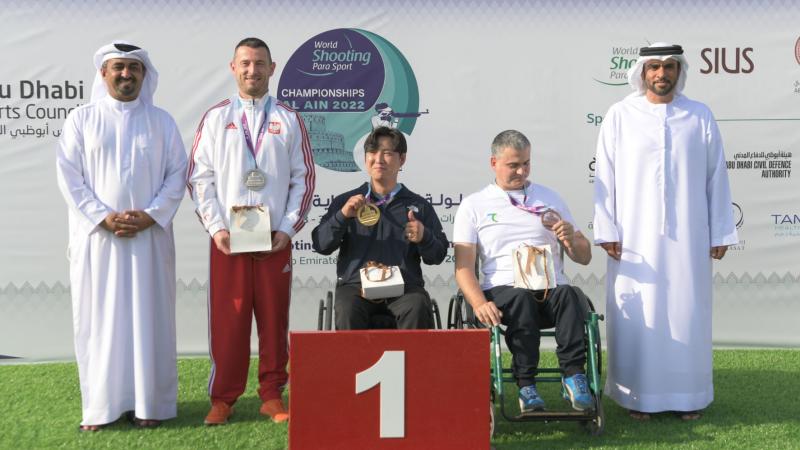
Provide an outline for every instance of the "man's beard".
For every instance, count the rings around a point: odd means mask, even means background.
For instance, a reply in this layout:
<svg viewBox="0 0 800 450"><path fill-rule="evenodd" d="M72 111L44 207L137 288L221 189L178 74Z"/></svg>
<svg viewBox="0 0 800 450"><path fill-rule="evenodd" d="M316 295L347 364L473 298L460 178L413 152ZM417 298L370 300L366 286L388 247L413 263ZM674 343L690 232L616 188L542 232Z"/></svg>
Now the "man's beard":
<svg viewBox="0 0 800 450"><path fill-rule="evenodd" d="M648 89L655 94L659 96L665 96L671 93L675 87L675 83L669 80L657 80L647 87ZM667 86L662 88L657 87L657 83L658 84L662 82L666 82Z"/></svg>
<svg viewBox="0 0 800 450"><path fill-rule="evenodd" d="M137 84L137 80L134 78L122 79L121 77L116 84L116 89L118 93L125 96L129 96L133 94L136 90ZM128 82L124 84L123 82Z"/></svg>

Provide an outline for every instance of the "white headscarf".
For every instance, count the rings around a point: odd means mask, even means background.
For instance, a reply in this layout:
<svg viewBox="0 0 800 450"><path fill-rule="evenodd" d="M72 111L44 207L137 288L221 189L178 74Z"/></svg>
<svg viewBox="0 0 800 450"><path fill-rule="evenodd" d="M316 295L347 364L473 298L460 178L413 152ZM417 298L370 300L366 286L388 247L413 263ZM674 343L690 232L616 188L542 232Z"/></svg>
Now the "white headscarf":
<svg viewBox="0 0 800 450"><path fill-rule="evenodd" d="M674 91L677 95L681 93L685 85L689 67L688 63L683 55L683 49L676 45L662 42L656 42L647 47L640 48L640 55L635 65L630 68L628 72L628 81L633 90L640 95L644 94L646 90L642 77L643 67L647 61L654 60L666 61L668 59L673 59L680 62L681 70ZM676 55L676 48L680 53ZM645 56L641 55L645 52ZM663 49L663 51L658 50Z"/></svg>
<svg viewBox="0 0 800 450"><path fill-rule="evenodd" d="M153 104L153 98L158 82L158 73L152 64L146 51L128 42L120 40L116 40L111 43L104 46L97 50L94 56L94 64L97 70L93 84L90 102L97 102L109 95L107 87L100 71L102 64L109 59L118 58L134 59L139 61L144 65L146 70L141 90L138 97L147 104Z"/></svg>

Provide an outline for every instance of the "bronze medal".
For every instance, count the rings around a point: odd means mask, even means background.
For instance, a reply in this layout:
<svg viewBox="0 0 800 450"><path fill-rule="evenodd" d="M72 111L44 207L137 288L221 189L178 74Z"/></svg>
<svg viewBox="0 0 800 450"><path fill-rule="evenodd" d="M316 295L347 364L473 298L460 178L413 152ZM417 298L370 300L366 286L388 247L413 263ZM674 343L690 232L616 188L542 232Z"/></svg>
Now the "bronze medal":
<svg viewBox="0 0 800 450"><path fill-rule="evenodd" d="M380 217L380 210L375 206L367 202L365 205L361 207L357 210L356 215L358 222L365 226L370 227L375 225L379 221Z"/></svg>

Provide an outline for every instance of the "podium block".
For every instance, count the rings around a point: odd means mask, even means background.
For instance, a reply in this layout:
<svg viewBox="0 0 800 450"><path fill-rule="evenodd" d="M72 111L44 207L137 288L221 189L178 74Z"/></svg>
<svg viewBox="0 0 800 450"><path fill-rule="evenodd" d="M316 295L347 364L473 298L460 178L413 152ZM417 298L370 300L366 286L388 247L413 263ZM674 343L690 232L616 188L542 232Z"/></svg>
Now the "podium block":
<svg viewBox="0 0 800 450"><path fill-rule="evenodd" d="M490 338L487 330L370 330L364 331L310 332L291 332L289 449L296 450L346 449L350 450L395 449L488 449L490 438L489 408L490 394L489 354Z"/></svg>

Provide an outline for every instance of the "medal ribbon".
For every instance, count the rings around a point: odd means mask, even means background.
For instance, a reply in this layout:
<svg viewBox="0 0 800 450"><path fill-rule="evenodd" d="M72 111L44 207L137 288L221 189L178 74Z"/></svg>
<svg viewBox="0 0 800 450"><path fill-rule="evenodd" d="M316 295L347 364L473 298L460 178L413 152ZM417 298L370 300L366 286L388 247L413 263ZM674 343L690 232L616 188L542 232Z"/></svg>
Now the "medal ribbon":
<svg viewBox="0 0 800 450"><path fill-rule="evenodd" d="M368 183L368 189L367 193L365 197L367 203L371 203L377 206L381 206L381 205L389 203L397 193L402 188L402 184L398 183L394 189L386 196L376 202L371 202L371 183Z"/></svg>
<svg viewBox="0 0 800 450"><path fill-rule="evenodd" d="M507 194L510 201L512 205L520 209L535 215L540 215L549 209L549 207L545 205L533 206L527 206L527 194L526 189L523 188L524 196L522 204L509 194Z"/></svg>
<svg viewBox="0 0 800 450"><path fill-rule="evenodd" d="M245 141L250 152L253 157L254 165L258 168L256 157L257 152L260 149L268 120L269 109L271 100L268 96L265 106L265 116L259 129L255 147L253 144L252 136L250 132L247 118L244 109L241 118L241 123L245 138Z"/></svg>

